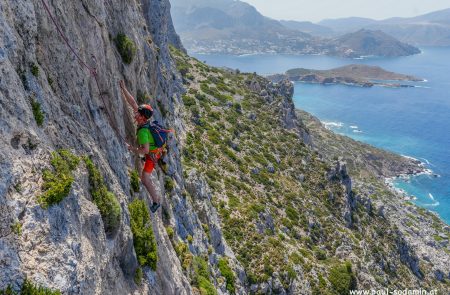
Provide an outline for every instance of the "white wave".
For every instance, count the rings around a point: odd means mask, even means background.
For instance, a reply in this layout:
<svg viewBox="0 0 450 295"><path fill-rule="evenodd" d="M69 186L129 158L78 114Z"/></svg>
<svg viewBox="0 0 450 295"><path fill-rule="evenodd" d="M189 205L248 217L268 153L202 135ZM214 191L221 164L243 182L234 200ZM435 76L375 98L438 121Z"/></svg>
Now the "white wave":
<svg viewBox="0 0 450 295"><path fill-rule="evenodd" d="M351 125L350 128L353 129L358 129L358 126L354 125Z"/></svg>
<svg viewBox="0 0 450 295"><path fill-rule="evenodd" d="M260 53L246 53L238 55L238 57L244 57L257 55Z"/></svg>
<svg viewBox="0 0 450 295"><path fill-rule="evenodd" d="M435 207L436 207L440 205L440 203L439 202L435 202L431 204L425 204L422 206Z"/></svg>
<svg viewBox="0 0 450 295"><path fill-rule="evenodd" d="M425 158L419 158L425 161L427 163L425 164L430 164L430 162Z"/></svg>
<svg viewBox="0 0 450 295"><path fill-rule="evenodd" d="M322 122L327 129L334 128L341 128L344 124L345 123L339 122L330 122L324 121Z"/></svg>
<svg viewBox="0 0 450 295"><path fill-rule="evenodd" d="M420 160L416 158L409 156L401 154L401 156L402 156L409 159L417 161L421 162L420 161Z"/></svg>
<svg viewBox="0 0 450 295"><path fill-rule="evenodd" d="M362 133L364 132L358 129L356 129L352 131L355 133Z"/></svg>
<svg viewBox="0 0 450 295"><path fill-rule="evenodd" d="M415 85L412 87L416 88L420 88L431 89L431 87L427 86L423 86Z"/></svg>
<svg viewBox="0 0 450 295"><path fill-rule="evenodd" d="M434 198L432 194L430 192L428 195L430 199L434 201Z"/></svg>

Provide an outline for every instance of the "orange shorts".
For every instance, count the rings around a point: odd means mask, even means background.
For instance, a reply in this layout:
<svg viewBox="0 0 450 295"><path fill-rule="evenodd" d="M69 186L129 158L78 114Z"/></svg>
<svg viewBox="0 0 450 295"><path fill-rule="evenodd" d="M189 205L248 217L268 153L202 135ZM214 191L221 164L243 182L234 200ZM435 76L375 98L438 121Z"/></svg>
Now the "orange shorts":
<svg viewBox="0 0 450 295"><path fill-rule="evenodd" d="M161 156L161 153L159 152L155 153L152 153L152 155L146 154L145 157L145 162L144 166L143 171L147 173L152 173L156 163Z"/></svg>

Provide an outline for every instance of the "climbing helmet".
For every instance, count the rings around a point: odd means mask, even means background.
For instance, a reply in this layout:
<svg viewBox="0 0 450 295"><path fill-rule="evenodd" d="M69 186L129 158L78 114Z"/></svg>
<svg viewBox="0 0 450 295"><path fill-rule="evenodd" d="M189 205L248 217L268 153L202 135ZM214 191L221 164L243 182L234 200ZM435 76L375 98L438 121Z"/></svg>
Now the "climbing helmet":
<svg viewBox="0 0 450 295"><path fill-rule="evenodd" d="M147 119L151 118L152 114L153 114L153 110L151 106L147 104L141 104L138 108L138 112Z"/></svg>

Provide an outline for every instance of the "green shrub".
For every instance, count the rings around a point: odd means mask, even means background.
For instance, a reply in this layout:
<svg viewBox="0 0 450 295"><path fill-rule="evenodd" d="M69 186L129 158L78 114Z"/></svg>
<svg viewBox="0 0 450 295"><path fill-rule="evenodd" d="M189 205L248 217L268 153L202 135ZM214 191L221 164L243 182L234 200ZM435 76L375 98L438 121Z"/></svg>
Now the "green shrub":
<svg viewBox="0 0 450 295"><path fill-rule="evenodd" d="M175 232L174 231L173 227L169 226L167 226L166 229L167 234L170 240L171 238L171 241L174 237Z"/></svg>
<svg viewBox="0 0 450 295"><path fill-rule="evenodd" d="M224 276L226 280L226 288L231 294L235 294L235 276L232 270L229 266L228 261L226 258L220 258L218 264L219 269L223 277Z"/></svg>
<svg viewBox="0 0 450 295"><path fill-rule="evenodd" d="M124 63L129 64L131 63L136 52L136 46L134 42L128 37L124 34L123 33L119 33L114 40L117 48L121 56Z"/></svg>
<svg viewBox="0 0 450 295"><path fill-rule="evenodd" d="M294 207L290 206L287 206L286 210L286 214L289 219L295 222L299 220L299 215L297 211Z"/></svg>
<svg viewBox="0 0 450 295"><path fill-rule="evenodd" d="M100 212L104 225L105 232L108 234L113 234L117 229L120 223L120 219L121 209L120 205L116 197L113 193L109 191L104 182L104 180L99 171L94 164L88 157L84 157L84 161L88 170L89 174L90 192L92 196L94 202L98 208Z"/></svg>
<svg viewBox="0 0 450 295"><path fill-rule="evenodd" d="M233 161L236 162L238 160L237 157L234 152L230 149L226 147L226 148L223 149L224 153Z"/></svg>
<svg viewBox="0 0 450 295"><path fill-rule="evenodd" d="M297 277L297 274L295 270L292 265L288 265L287 270L289 279L293 280L294 279Z"/></svg>
<svg viewBox="0 0 450 295"><path fill-rule="evenodd" d="M206 278L202 276L201 275L198 279L198 286L201 295L217 295L217 292L213 284Z"/></svg>
<svg viewBox="0 0 450 295"><path fill-rule="evenodd" d="M182 260L183 256L189 252L189 250L187 246L188 245L182 242L178 242L180 243L177 243L174 249L178 257Z"/></svg>
<svg viewBox="0 0 450 295"><path fill-rule="evenodd" d="M227 194L228 198L228 206L232 209L238 208L240 201L238 197L230 193Z"/></svg>
<svg viewBox="0 0 450 295"><path fill-rule="evenodd" d="M51 165L53 166L53 170L45 169L43 172L43 178L44 182L42 188L45 192L37 198L42 207L47 208L52 205L58 203L70 193L71 187L74 180L72 172L75 169L79 162L79 158L66 150L59 150L52 153Z"/></svg>
<svg viewBox="0 0 450 295"><path fill-rule="evenodd" d="M188 247L187 244L183 243L184 242L180 242L175 245L175 251L181 263L183 269L186 270L191 266L192 262L193 256L190 252Z"/></svg>
<svg viewBox="0 0 450 295"><path fill-rule="evenodd" d="M207 101L207 97L203 94L197 92L199 91L195 92L195 98L198 100L202 102L206 102Z"/></svg>
<svg viewBox="0 0 450 295"><path fill-rule="evenodd" d="M157 258L157 247L152 228L150 221L150 217L148 209L145 202L142 200L136 199L128 205L129 210L130 214L130 220L131 228L133 235L133 242L137 258L141 266L149 266L152 270L156 270Z"/></svg>
<svg viewBox="0 0 450 295"><path fill-rule="evenodd" d="M142 281L143 275L143 273L141 267L138 267L136 270L134 278L134 282L138 285L140 285Z"/></svg>
<svg viewBox="0 0 450 295"><path fill-rule="evenodd" d="M304 262L305 262L303 257L298 254L298 253L295 252L291 254L290 259L294 264L304 264Z"/></svg>
<svg viewBox="0 0 450 295"><path fill-rule="evenodd" d="M22 224L18 221L16 222L15 222L11 225L11 229L16 235L20 236L22 232Z"/></svg>
<svg viewBox="0 0 450 295"><path fill-rule="evenodd" d="M0 295L53 295L61 295L61 292L58 290L52 290L48 288L36 285L27 279L26 278L21 288L20 293L15 292L9 285L6 290L0 290Z"/></svg>
<svg viewBox="0 0 450 295"><path fill-rule="evenodd" d="M19 193L21 193L23 191L22 184L19 182L18 182L13 186L15 190Z"/></svg>
<svg viewBox="0 0 450 295"><path fill-rule="evenodd" d="M315 253L315 257L319 260L325 260L327 258L326 255L327 254L325 250L320 249L316 249L314 253Z"/></svg>
<svg viewBox="0 0 450 295"><path fill-rule="evenodd" d="M31 101L32 111L36 122L38 126L42 126L44 121L44 115L41 109L41 104L34 99L32 97Z"/></svg>
<svg viewBox="0 0 450 295"><path fill-rule="evenodd" d="M182 96L183 102L185 106L189 107L195 105L196 105L196 101L195 100L192 96L185 94L183 95Z"/></svg>
<svg viewBox="0 0 450 295"><path fill-rule="evenodd" d="M52 90L54 86L53 83L54 83L53 79L49 76L48 75L47 79L48 84L52 87Z"/></svg>
<svg viewBox="0 0 450 295"><path fill-rule="evenodd" d="M175 187L175 183L173 179L169 177L166 177L165 180L165 188L166 192L168 192L172 191Z"/></svg>
<svg viewBox="0 0 450 295"><path fill-rule="evenodd" d="M201 257L195 256L193 260L192 267L192 273L193 273L192 277L193 285L199 288L201 295L215 295L217 294L216 290L214 286L211 282L209 278L210 276L207 261Z"/></svg>
<svg viewBox="0 0 450 295"><path fill-rule="evenodd" d="M138 172L136 170L132 170L130 174L130 185L134 193L135 192L139 192L140 190L140 181Z"/></svg>
<svg viewBox="0 0 450 295"><path fill-rule="evenodd" d="M177 60L176 63L177 70L178 70L183 77L184 77L188 74L190 67L191 66L187 63L181 60Z"/></svg>
<svg viewBox="0 0 450 295"><path fill-rule="evenodd" d="M262 204L256 203L252 203L254 204L251 204L249 209L251 210L252 214L255 218L259 215L257 214L264 212L265 208L266 207Z"/></svg>
<svg viewBox="0 0 450 295"><path fill-rule="evenodd" d="M340 295L349 294L349 291L355 289L356 281L354 276L352 272L351 263L347 261L346 263L338 265L333 266L330 270L328 278L334 290Z"/></svg>
<svg viewBox="0 0 450 295"><path fill-rule="evenodd" d="M0 290L0 295L15 295L17 294L12 288L9 284L6 289L2 290Z"/></svg>
<svg viewBox="0 0 450 295"><path fill-rule="evenodd" d="M35 77L38 77L39 73L39 68L35 63L31 63L33 64L30 64L31 72Z"/></svg>

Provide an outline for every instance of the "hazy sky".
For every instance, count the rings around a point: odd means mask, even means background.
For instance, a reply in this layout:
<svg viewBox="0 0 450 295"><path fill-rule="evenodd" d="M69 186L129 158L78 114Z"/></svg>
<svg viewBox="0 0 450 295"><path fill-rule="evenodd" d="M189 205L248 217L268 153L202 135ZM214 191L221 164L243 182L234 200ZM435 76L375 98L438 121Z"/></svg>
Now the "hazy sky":
<svg viewBox="0 0 450 295"><path fill-rule="evenodd" d="M353 16L373 18L374 19L383 19L396 16L403 17L410 17L442 9L450 8L450 0L241 0L253 5L264 15L275 19L304 20L316 22L328 18L337 18Z"/></svg>

